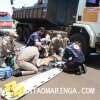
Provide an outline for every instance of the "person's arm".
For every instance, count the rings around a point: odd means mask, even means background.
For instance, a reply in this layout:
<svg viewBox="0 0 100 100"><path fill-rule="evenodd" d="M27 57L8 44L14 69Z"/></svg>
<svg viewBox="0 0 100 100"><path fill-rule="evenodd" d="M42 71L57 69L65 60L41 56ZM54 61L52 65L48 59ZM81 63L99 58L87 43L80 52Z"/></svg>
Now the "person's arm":
<svg viewBox="0 0 100 100"><path fill-rule="evenodd" d="M40 51L36 50L36 53L32 61L32 64L37 65L37 64L39 57L39 52Z"/></svg>

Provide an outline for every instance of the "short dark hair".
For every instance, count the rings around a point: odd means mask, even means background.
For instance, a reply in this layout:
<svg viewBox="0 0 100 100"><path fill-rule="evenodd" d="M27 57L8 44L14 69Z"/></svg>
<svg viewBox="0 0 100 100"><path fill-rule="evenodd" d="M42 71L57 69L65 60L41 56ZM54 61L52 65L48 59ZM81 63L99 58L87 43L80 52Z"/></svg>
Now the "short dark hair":
<svg viewBox="0 0 100 100"><path fill-rule="evenodd" d="M44 27L40 27L39 29L41 32L45 32L45 28Z"/></svg>

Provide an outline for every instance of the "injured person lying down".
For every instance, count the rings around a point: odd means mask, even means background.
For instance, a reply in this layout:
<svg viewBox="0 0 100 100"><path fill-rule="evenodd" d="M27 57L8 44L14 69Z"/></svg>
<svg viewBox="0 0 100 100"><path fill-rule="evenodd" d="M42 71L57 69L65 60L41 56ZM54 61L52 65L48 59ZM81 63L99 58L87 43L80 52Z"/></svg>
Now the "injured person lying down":
<svg viewBox="0 0 100 100"><path fill-rule="evenodd" d="M19 67L20 68L14 71L14 76L16 76L29 75L34 74L38 72L38 68L40 68L42 66L47 66L49 62L55 60L55 58L54 56L49 57L41 59L39 57L40 53L39 55L39 52L42 48L42 46L40 42L38 42L37 41L36 46L30 46L26 47L21 51L17 57L16 62ZM61 60L61 58L60 57L55 57L57 58L59 59L57 60Z"/></svg>

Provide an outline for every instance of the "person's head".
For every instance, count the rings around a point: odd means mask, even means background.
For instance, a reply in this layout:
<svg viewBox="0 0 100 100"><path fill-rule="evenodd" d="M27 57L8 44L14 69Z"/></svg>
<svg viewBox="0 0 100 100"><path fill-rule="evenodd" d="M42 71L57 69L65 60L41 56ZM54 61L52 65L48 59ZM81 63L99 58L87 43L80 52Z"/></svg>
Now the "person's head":
<svg viewBox="0 0 100 100"><path fill-rule="evenodd" d="M46 31L44 27L40 27L39 30L40 36L44 38L46 35Z"/></svg>
<svg viewBox="0 0 100 100"><path fill-rule="evenodd" d="M41 59L42 58L46 56L46 50L41 43L42 42L36 42L35 46L37 47L40 54Z"/></svg>
<svg viewBox="0 0 100 100"><path fill-rule="evenodd" d="M18 34L16 32L12 31L13 32L9 32L9 36L14 38L18 38Z"/></svg>

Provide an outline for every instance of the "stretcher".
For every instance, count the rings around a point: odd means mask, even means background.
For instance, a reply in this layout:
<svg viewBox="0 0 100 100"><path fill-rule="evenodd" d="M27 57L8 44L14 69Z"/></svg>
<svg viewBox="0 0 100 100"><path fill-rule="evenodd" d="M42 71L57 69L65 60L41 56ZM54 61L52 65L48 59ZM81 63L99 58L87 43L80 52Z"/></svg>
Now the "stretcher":
<svg viewBox="0 0 100 100"><path fill-rule="evenodd" d="M52 79L56 76L62 72L62 69L58 68L53 68L47 71L36 75L32 77L17 84L16 81L13 81L4 85L4 88L1 95L4 99L9 100L17 100L22 97L30 93L32 93L33 90L48 82L48 81Z"/></svg>

